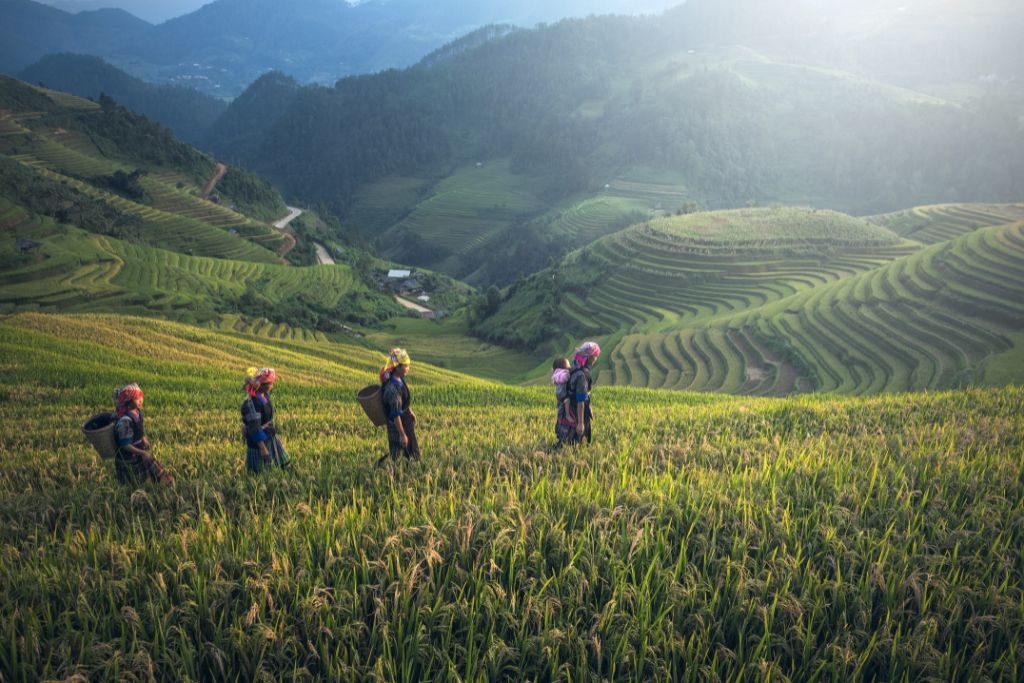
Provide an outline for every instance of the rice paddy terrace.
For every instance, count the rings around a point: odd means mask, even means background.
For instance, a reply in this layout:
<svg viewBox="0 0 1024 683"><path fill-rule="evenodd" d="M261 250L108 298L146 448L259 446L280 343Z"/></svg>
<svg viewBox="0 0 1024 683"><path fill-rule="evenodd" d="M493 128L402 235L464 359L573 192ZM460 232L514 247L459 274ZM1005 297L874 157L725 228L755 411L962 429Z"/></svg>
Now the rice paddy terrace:
<svg viewBox="0 0 1024 683"><path fill-rule="evenodd" d="M868 393L1014 381L987 370L988 363L1004 363L1018 351L1017 336L1024 325L1024 254L1020 246L1021 206L949 206L929 207L871 222L824 211L780 209L721 212L656 220L607 237L571 255L556 271L542 274L513 295L487 324L501 327L537 314L537 301L553 300L570 336L603 337L611 349L601 375L603 383L763 395L818 391ZM891 224L909 237L961 236L925 247L884 227ZM540 283L556 285L557 296L547 299Z"/></svg>
<svg viewBox="0 0 1024 683"><path fill-rule="evenodd" d="M340 318L361 311L364 307L395 306L386 296L370 290L348 265L297 267L194 256L139 245L77 229L34 214L5 199L0 199L0 253L13 256L17 252L16 239L30 239L41 246L0 271L0 312L32 310L58 312L117 312L126 314L155 315L170 319L204 323L281 338L317 338L316 333L262 319L252 321L237 315L240 300L246 295L275 306L296 296Z"/></svg>
<svg viewBox="0 0 1024 683"><path fill-rule="evenodd" d="M611 373L634 372L654 385L740 393L783 394L810 390L852 393L948 388L962 385L1019 381L1019 377L1001 377L986 372L986 363L1006 356L1024 361L1022 350L1014 341L1024 324L1024 222L979 230L947 243L941 243L877 269L699 327L666 334L628 335L617 349ZM642 357L652 355L667 371L659 375L645 369Z"/></svg>
<svg viewBox="0 0 1024 683"><path fill-rule="evenodd" d="M375 378L382 354L354 345L262 339L151 319L30 313L0 318L0 421L16 427L0 434L0 669L5 681L52 680L664 680L1021 680L1024 583L1020 562L1024 508L1022 389L1008 388L861 398L817 396L768 399L600 386L596 442L586 450L549 451L554 409L550 389L498 386L415 362L411 378L424 460L373 469L386 439L362 414L351 395ZM80 423L109 404L112 387L137 380L146 392L146 427L156 455L176 479L171 487L118 485L112 467L81 440ZM247 476L238 431L242 372L249 365L273 365L281 376L275 391L278 430L293 458L291 469Z"/></svg>
<svg viewBox="0 0 1024 683"><path fill-rule="evenodd" d="M500 159L461 168L436 183L421 179L389 178L362 188L356 195L348 216L355 224L383 232L380 242L383 253L401 261L408 261L460 276L472 275L476 262L471 255L515 226L534 221L542 225L545 233L576 245L587 244L628 224L660 212L673 211L690 199L688 191L669 174L647 169L628 169L597 191L587 192L553 208L544 197L545 188L530 176L513 173L509 160Z"/></svg>
<svg viewBox="0 0 1024 683"><path fill-rule="evenodd" d="M383 234L384 254L405 256L401 250L404 235L414 235L438 255L433 264L439 270L446 270L443 261L464 254L508 227L541 209L537 194L541 188L535 186L527 178L511 173L507 159L461 169L434 186L428 194L412 208L408 215ZM458 264L452 261L447 264L449 271Z"/></svg>
<svg viewBox="0 0 1024 683"><path fill-rule="evenodd" d="M51 101L48 110L39 111L23 108L0 109L0 154L32 170L42 178L72 187L97 202L108 205L118 212L136 218L138 237L149 245L201 255L261 262L279 262L278 254L288 241L268 224L251 219L224 206L200 199L197 180L183 170L170 167L143 167L119 154L114 145L82 128L67 127L68 121L96 115L98 104L40 89L30 89ZM117 172L132 173L138 170L144 173L139 180L144 197L129 198L97 185L92 179L108 177ZM4 79L0 86L6 90L28 90L29 86Z"/></svg>
<svg viewBox="0 0 1024 683"><path fill-rule="evenodd" d="M1024 205L990 205L984 204L962 205L951 204L917 207L910 210L873 217L869 220L890 229L904 237L928 245L951 240L980 228L1003 224L1024 219Z"/></svg>

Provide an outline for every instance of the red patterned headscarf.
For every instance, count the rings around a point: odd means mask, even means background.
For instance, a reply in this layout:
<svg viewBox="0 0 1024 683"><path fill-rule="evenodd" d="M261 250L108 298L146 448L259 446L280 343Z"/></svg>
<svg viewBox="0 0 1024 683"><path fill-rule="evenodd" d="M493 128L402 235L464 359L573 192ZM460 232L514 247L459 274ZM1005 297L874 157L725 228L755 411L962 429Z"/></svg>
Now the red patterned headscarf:
<svg viewBox="0 0 1024 683"><path fill-rule="evenodd" d="M116 405L116 410L118 417L123 417L128 411L129 404L143 398L143 392L138 384L133 383L125 386L114 391L114 397Z"/></svg>
<svg viewBox="0 0 1024 683"><path fill-rule="evenodd" d="M595 342L589 341L583 343L580 347L576 349L574 359L577 366L581 368L586 366L588 358L593 358L595 363L601 354L601 347Z"/></svg>
<svg viewBox="0 0 1024 683"><path fill-rule="evenodd" d="M261 385L277 381L277 376L275 370L271 368L265 368L261 369L253 368L249 368L246 374L244 388L251 396L255 397Z"/></svg>

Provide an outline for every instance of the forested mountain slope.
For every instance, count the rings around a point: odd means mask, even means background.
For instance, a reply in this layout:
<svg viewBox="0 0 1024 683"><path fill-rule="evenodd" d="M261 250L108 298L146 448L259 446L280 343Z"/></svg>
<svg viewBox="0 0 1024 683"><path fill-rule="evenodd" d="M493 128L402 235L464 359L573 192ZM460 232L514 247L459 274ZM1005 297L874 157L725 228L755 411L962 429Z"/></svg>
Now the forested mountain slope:
<svg viewBox="0 0 1024 683"><path fill-rule="evenodd" d="M0 77L0 160L5 196L37 213L61 220L75 219L80 227L184 252L274 262L287 239L263 220L285 214L284 200L270 185L242 169L229 169L215 189L220 203L204 200L201 190L217 169L215 159L175 139L168 130L124 109L108 98L97 103ZM82 214L97 214L106 218L82 218Z"/></svg>
<svg viewBox="0 0 1024 683"><path fill-rule="evenodd" d="M692 2L662 18L593 18L500 35L469 50L456 50L407 70L346 79L331 87L300 88L269 129L255 127L249 137L228 137L246 164L265 173L291 194L331 204L345 219L377 237L387 256L443 270L480 284L508 284L518 272L534 271L578 237L556 220L564 214L583 213L591 226L581 240L593 239L642 218L694 203L711 208L741 206L749 202L811 204L863 215L946 201L1013 201L1024 180L1021 90L1012 84L1015 71L1002 71L1009 85L956 75L957 98L887 74L838 54L827 60L818 53L835 35L826 31L801 34L803 49L774 53L774 41L736 45L747 33L726 32L707 2ZM866 31L864 40L902 40L913 27L898 21ZM957 39L951 33L929 34L932 48ZM231 116L244 121L259 118L237 106ZM991 63L1010 70L1014 61L993 58ZM978 10L990 26L997 17Z"/></svg>
<svg viewBox="0 0 1024 683"><path fill-rule="evenodd" d="M68 52L95 54L105 54L116 51L124 44L130 42L150 29L151 25L122 10L105 9L73 14L29 0L1 0L0 5L0 73L14 74L49 54Z"/></svg>
<svg viewBox="0 0 1024 683"><path fill-rule="evenodd" d="M187 87L167 85L156 86L133 77L97 57L64 53L49 55L16 74L20 80L92 99L98 99L101 94L108 96L127 108L171 129L178 138L192 144L200 144L205 140L209 129L223 113L227 106L223 101Z"/></svg>
<svg viewBox="0 0 1024 683"><path fill-rule="evenodd" d="M233 98L268 70L283 70L304 83L330 83L343 76L408 66L444 44L488 24L512 23L522 26L588 14L658 12L677 3L673 0L529 0L511 3L494 0L367 0L359 3L342 0L212 0L198 9L153 26L121 10L105 10L72 14L28 0L2 0L0 8L0 70L11 75L49 54L71 52L99 56L147 82L188 86L218 98Z"/></svg>

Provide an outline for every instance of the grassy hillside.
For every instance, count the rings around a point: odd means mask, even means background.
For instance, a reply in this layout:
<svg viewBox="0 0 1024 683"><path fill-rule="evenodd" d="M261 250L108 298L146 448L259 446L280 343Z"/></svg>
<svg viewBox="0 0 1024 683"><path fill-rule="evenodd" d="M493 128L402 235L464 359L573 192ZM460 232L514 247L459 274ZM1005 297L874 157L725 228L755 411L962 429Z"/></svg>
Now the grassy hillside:
<svg viewBox="0 0 1024 683"><path fill-rule="evenodd" d="M766 400L603 387L597 391L597 443L587 451L550 454L551 392L489 385L417 364L412 379L425 456L422 463L372 470L385 441L352 400L353 391L373 379L380 356L352 346L272 343L147 319L21 315L0 321L0 357L19 359L0 372L0 420L13 427L0 433L0 604L0 669L13 680L85 678L338 680L515 679L732 680L767 677L797 680L1020 679L1024 580L1019 561L1024 494L1019 447L1024 435L1020 388L853 399L812 397ZM80 422L109 404L112 387L136 379L146 390L147 427L157 455L177 479L172 489L119 487L109 463L98 460L78 434ZM282 376L276 391L281 434L295 460L291 471L245 476L237 420L241 372L250 364L273 364Z"/></svg>
<svg viewBox="0 0 1024 683"><path fill-rule="evenodd" d="M35 214L0 198L0 255L4 259L0 274L0 310L88 311L142 314L192 322L222 324L224 315L239 314L262 323L255 332L272 323L313 330L339 331L342 322L372 322L401 310L385 295L371 288L347 265L298 267L191 256L89 233ZM27 254L20 253L16 244L21 238L36 241L42 246Z"/></svg>
<svg viewBox="0 0 1024 683"><path fill-rule="evenodd" d="M59 184L88 198L92 203L109 205L111 210L134 217L133 237L137 241L182 252L272 263L286 241L280 233L262 220L286 214L284 202L274 188L243 170L230 169L216 190L222 199L219 205L200 198L200 188L214 171L214 160L174 139L167 131L105 100L102 105L30 86L5 77L0 79L0 153L5 175L16 177L7 183L4 196L24 204L33 197L46 201L62 191L53 188Z"/></svg>

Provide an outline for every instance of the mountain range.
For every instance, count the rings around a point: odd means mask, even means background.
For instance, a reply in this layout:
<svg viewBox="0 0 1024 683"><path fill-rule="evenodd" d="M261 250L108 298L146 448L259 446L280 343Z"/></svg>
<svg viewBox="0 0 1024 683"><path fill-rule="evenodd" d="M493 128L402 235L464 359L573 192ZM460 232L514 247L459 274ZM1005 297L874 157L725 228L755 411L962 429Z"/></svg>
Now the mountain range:
<svg viewBox="0 0 1024 683"><path fill-rule="evenodd" d="M112 8L124 10L144 20L154 24L187 14L198 9L205 4L207 0L55 0L41 0L45 4L72 13L76 13L107 8Z"/></svg>
<svg viewBox="0 0 1024 683"><path fill-rule="evenodd" d="M504 284L546 265L548 257L650 215L698 207L731 208L749 204L803 204L865 215L942 201L1013 201L1024 184L1023 66L1007 26L1022 25L1022 12L988 13L1001 2L961 11L964 30L949 31L950 16L933 17L926 6L910 4L902 10L874 2L847 12L842 23L813 3L786 13L785 3L692 1L657 18L592 17L529 30L493 31L469 35L405 70L343 79L332 88L299 85L277 76L259 80L225 111L206 144L220 155L268 176L291 197L330 205L343 219L377 240L388 257L439 270L479 285ZM972 55L952 67L916 57L947 52ZM842 52L828 49L838 43L861 46ZM880 66L877 55L888 48L891 57Z"/></svg>
<svg viewBox="0 0 1024 683"><path fill-rule="evenodd" d="M330 83L343 76L410 65L441 45L484 25L498 23L525 25L592 13L661 11L677 0L661 0L584 2L580 0L532 1L512 4L492 1L444 0L427 4L413 0L371 0L353 5L337 0L297 0L285 3L274 0L217 0L195 11L154 26L120 10L101 10L72 14L28 0L3 0L0 4L0 39L0 71L13 74L48 54L71 52L99 56L135 76L154 83L184 85L222 98L232 98L267 70L282 70L302 82Z"/></svg>

